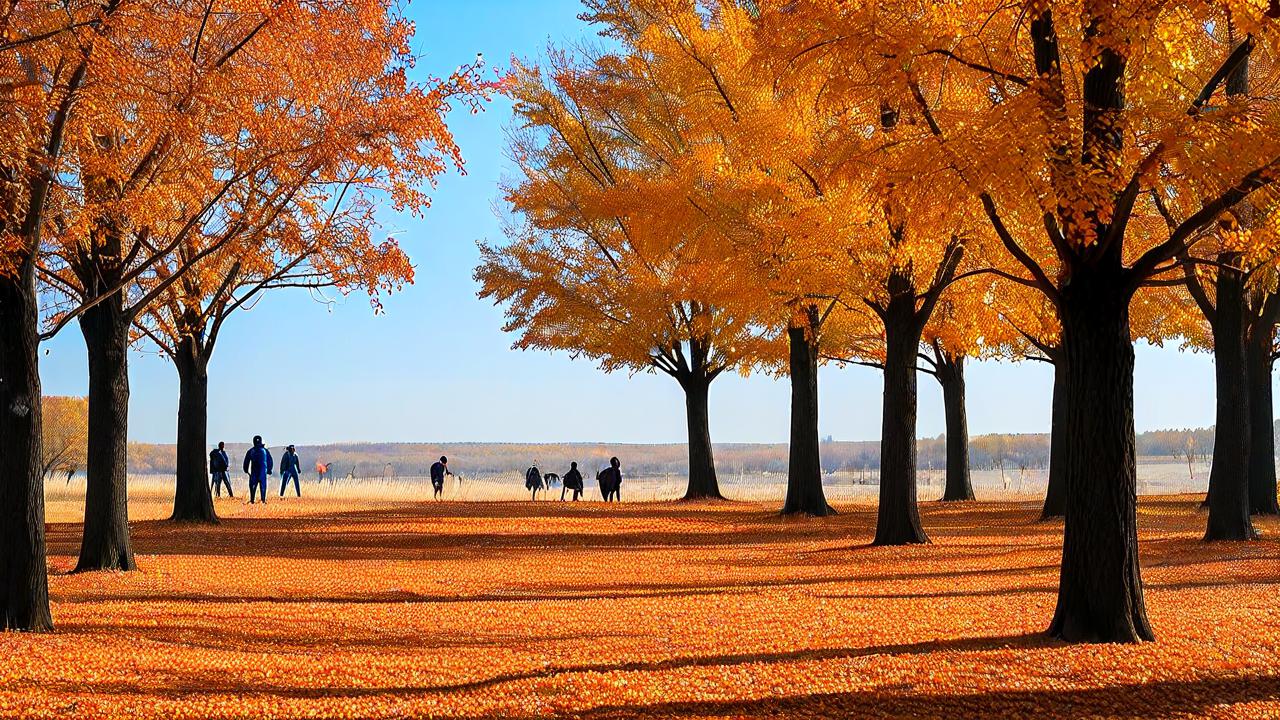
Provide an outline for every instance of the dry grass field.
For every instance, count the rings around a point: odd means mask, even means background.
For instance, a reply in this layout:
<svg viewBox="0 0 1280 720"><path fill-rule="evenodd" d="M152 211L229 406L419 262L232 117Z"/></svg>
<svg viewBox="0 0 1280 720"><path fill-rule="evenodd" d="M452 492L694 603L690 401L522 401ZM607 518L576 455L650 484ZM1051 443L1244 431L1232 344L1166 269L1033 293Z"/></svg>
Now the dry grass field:
<svg viewBox="0 0 1280 720"><path fill-rule="evenodd" d="M1134 646L1065 646L1042 635L1053 609L1061 524L1035 522L1038 504L1030 499L922 508L932 545L886 549L868 547L874 522L872 505L840 503L841 516L819 520L779 518L774 503L681 504L677 503L423 502L414 489L385 493L305 491L314 496L248 507L241 498L219 501L220 527L184 527L164 522L166 493L135 485L132 509L140 573L68 574L80 539L75 493L50 487L53 636L0 635L0 716L180 718L439 717L565 718L890 717L1280 717L1280 522L1262 521L1263 542L1209 546L1199 540L1204 519L1191 496L1146 498L1140 510L1147 603L1159 642Z"/></svg>

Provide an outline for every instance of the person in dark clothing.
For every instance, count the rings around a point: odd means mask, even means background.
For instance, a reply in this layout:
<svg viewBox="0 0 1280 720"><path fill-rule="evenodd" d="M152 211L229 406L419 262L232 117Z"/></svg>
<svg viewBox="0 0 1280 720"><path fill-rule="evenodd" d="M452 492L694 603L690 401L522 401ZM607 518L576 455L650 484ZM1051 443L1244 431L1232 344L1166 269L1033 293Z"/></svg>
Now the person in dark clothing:
<svg viewBox="0 0 1280 720"><path fill-rule="evenodd" d="M565 501L565 495L567 491L572 490L573 494L572 501L578 501L581 496L584 485L583 476L579 470L576 462L572 462L570 470L561 478L563 482L561 499Z"/></svg>
<svg viewBox="0 0 1280 720"><path fill-rule="evenodd" d="M537 492L543 489L543 477L540 471L537 467L536 463L526 471L525 480L526 489L531 491L532 495L531 499L536 501Z"/></svg>
<svg viewBox="0 0 1280 720"><path fill-rule="evenodd" d="M597 477L600 483L601 491L605 501L608 502L612 501L620 502L620 487L622 482L622 478L620 468L620 460L616 457L612 457L610 461L610 466L601 471Z"/></svg>
<svg viewBox="0 0 1280 720"><path fill-rule="evenodd" d="M268 449L264 446L261 436L254 436L253 445L246 453L243 464L243 471L249 475L250 499L250 504L254 504L255 489L259 490L261 502L265 504L266 498L267 476L273 473L273 459Z"/></svg>
<svg viewBox="0 0 1280 720"><path fill-rule="evenodd" d="M283 498L289 481L293 480L297 497L301 497L299 480L300 468L300 459L296 452L295 445L289 445L281 461L282 483L280 490L280 497Z"/></svg>
<svg viewBox="0 0 1280 720"><path fill-rule="evenodd" d="M234 497L228 473L229 469L229 458L225 450L225 442L219 442L218 447L209 453L209 467L212 478L212 488L220 498L222 485L225 484L229 497Z"/></svg>
<svg viewBox="0 0 1280 720"><path fill-rule="evenodd" d="M430 477L433 488L433 495L436 500L442 498L445 477L452 474L447 466L448 460L446 456L441 456L439 460L432 465L430 469Z"/></svg>

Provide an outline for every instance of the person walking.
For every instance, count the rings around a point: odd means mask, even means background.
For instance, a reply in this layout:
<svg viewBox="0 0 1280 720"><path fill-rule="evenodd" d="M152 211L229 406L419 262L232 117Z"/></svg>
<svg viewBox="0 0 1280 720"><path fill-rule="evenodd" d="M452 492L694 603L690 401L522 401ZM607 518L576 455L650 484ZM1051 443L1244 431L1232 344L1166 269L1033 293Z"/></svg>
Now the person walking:
<svg viewBox="0 0 1280 720"><path fill-rule="evenodd" d="M225 484L229 497L235 498L229 478L229 457L225 450L225 443L220 441L215 449L209 453L209 467L212 478L212 488L216 493L217 497L221 497L221 488Z"/></svg>
<svg viewBox="0 0 1280 720"><path fill-rule="evenodd" d="M296 495L299 499L301 495L300 490L299 476L300 472L300 459L296 452L295 445L289 445L285 453L282 457L281 464L282 484L280 490L280 498L284 497L288 484L291 479L294 483Z"/></svg>
<svg viewBox="0 0 1280 720"><path fill-rule="evenodd" d="M622 482L622 478L619 459L615 456L610 459L610 466L601 471L598 477L600 484L602 493L606 502L620 502L620 487Z"/></svg>
<svg viewBox="0 0 1280 720"><path fill-rule="evenodd" d="M526 489L530 490L532 494L531 500L536 501L536 497L539 490L543 489L543 478L541 472L536 466L536 462L527 470L525 476L525 481Z"/></svg>
<svg viewBox="0 0 1280 720"><path fill-rule="evenodd" d="M273 460L269 450L265 447L261 436L254 436L253 445L246 453L243 464L243 471L249 475L250 505L255 503L255 488L259 491L261 502L265 505L266 499L267 476L273 473Z"/></svg>
<svg viewBox="0 0 1280 720"><path fill-rule="evenodd" d="M565 500L566 491L573 490L572 501L578 501L583 491L584 485L583 477L576 462L571 462L571 468L562 478L562 491L561 500Z"/></svg>
<svg viewBox="0 0 1280 720"><path fill-rule="evenodd" d="M442 455L437 462L433 463L430 469L430 478L433 489L433 497L436 499L442 499L445 478L452 475L448 467L448 458Z"/></svg>

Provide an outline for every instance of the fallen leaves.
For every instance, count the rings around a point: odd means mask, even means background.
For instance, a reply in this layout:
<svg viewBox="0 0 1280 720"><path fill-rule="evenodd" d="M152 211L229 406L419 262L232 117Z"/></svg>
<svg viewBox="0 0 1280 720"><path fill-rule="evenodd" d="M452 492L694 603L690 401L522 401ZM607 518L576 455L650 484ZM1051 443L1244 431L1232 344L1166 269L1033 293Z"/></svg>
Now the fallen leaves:
<svg viewBox="0 0 1280 720"><path fill-rule="evenodd" d="M1132 646L1066 646L1043 637L1054 604L1061 526L1037 521L1033 502L921 508L934 545L899 548L867 548L875 518L869 507L845 506L837 517L807 521L783 520L765 505L634 504L605 508L599 503L279 504L204 530L146 521L134 526L141 573L56 574L51 579L56 635L0 635L0 716L189 718L292 717L663 717L1004 716L1130 717L1181 714L1223 717L1274 717L1280 710L1280 604L1274 600L1280 573L1279 525L1266 520L1267 539L1254 544L1204 545L1194 499L1146 501L1140 515L1147 601L1159 642ZM66 567L74 548L75 526L52 526L53 567Z"/></svg>

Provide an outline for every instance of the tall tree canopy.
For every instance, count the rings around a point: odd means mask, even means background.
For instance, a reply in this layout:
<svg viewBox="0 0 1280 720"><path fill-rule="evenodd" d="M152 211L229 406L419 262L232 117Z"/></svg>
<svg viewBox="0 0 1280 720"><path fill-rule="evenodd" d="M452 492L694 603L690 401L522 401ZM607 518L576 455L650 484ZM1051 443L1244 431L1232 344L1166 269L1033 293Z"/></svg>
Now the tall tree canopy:
<svg viewBox="0 0 1280 720"><path fill-rule="evenodd" d="M374 199L388 198L397 209L417 210L427 205L423 185L462 160L443 121L452 97L475 106L490 89L468 65L446 79L411 82L413 24L382 0L215 4L117 1L104 4L14 4L3 17L3 112L3 217L0 222L0 322L13 342L0 347L0 389L7 408L40 396L34 353L40 313L34 286L38 277L52 292L44 338L78 320L89 354L88 495L79 569L132 568L125 482L128 389L127 352L134 328L167 338L175 348L198 336L207 360L209 324L246 300L245 278L385 289L412 277L402 252L371 240ZM42 509L33 475L40 426L38 408L0 423L0 503L15 519L6 523L0 551L5 587L14 589L0 610L6 625L42 630L49 625L43 578Z"/></svg>
<svg viewBox="0 0 1280 720"><path fill-rule="evenodd" d="M1132 4L1073 2L918 4L829 3L816 1L767 3L787 60L814 66L870 68L894 94L893 105L914 107L934 138L936 150L982 207L1007 254L1019 263L1022 280L1052 300L1062 325L1067 453L1089 462L1089 472L1068 473L1063 564L1053 634L1067 639L1136 640L1153 637L1145 612L1137 557L1130 299L1145 285L1178 273L1203 250L1201 241L1223 213L1272 181L1280 167L1280 141L1273 98L1248 94L1225 103L1226 80L1246 58L1271 68L1280 32L1271 9L1254 3ZM832 96L867 92L854 74L829 74ZM1248 496L1237 482L1224 502L1238 519ZM983 102L955 91L964 84L985 89ZM1240 42L1226 42L1228 24Z"/></svg>
<svg viewBox="0 0 1280 720"><path fill-rule="evenodd" d="M481 245L482 263L475 274L482 285L481 295L507 305L507 330L521 333L516 347L565 350L597 360L605 370L659 371L674 378L685 392L690 456L688 498L720 497L709 432L708 393L711 382L725 371L737 368L756 343L748 315L733 312L723 301L735 288L733 267L705 241L707 223L683 189L684 176L702 161L691 151L705 141L704 128L685 126L667 103L667 89L647 58L553 52L549 68L520 67L512 84L518 124L510 134L510 151L521 172L504 190L513 215L507 226L508 245Z"/></svg>

